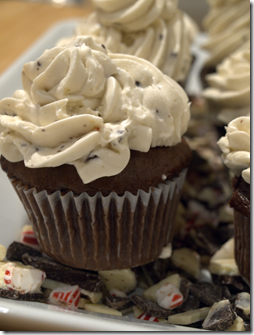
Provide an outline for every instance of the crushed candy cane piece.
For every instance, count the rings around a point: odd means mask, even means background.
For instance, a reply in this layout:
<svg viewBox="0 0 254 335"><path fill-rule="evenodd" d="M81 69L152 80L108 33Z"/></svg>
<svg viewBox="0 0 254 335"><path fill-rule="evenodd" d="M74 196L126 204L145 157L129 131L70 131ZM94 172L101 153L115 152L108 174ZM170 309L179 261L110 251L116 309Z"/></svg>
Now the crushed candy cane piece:
<svg viewBox="0 0 254 335"><path fill-rule="evenodd" d="M79 286L75 285L76 286L67 285L63 287L58 287L52 290L49 296L49 302L56 305L68 307L72 307L77 308L79 303L80 297L80 290Z"/></svg>
<svg viewBox="0 0 254 335"><path fill-rule="evenodd" d="M155 322L159 322L158 318L156 317L154 317L145 313L142 313L141 315L137 317L137 318L142 320Z"/></svg>
<svg viewBox="0 0 254 335"><path fill-rule="evenodd" d="M166 309L170 309L171 310L180 305L183 303L183 296L176 286L173 285L169 283L166 283L156 291L156 298L158 305Z"/></svg>
<svg viewBox="0 0 254 335"><path fill-rule="evenodd" d="M46 277L45 272L38 269L21 267L14 263L10 263L6 268L3 277L5 286L10 290L14 290L19 292L23 294L30 292L35 292L39 290L42 284Z"/></svg>
<svg viewBox="0 0 254 335"><path fill-rule="evenodd" d="M38 250L40 250L41 249L37 239L35 235L34 231L31 225L25 225L22 230L20 240L21 243L25 244L34 248Z"/></svg>

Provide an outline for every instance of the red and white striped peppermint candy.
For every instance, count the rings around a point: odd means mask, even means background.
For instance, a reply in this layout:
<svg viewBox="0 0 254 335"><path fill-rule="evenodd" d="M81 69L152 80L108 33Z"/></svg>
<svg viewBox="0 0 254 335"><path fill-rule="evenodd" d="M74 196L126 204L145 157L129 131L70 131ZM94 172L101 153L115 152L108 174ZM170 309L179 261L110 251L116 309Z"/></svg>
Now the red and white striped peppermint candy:
<svg viewBox="0 0 254 335"><path fill-rule="evenodd" d="M41 249L37 239L36 237L33 229L32 226L27 225L25 226L24 226L21 233L20 242L24 244L28 245L38 250L40 250Z"/></svg>
<svg viewBox="0 0 254 335"><path fill-rule="evenodd" d="M158 305L166 309L170 309L171 310L180 305L183 303L183 297L181 293L176 286L173 285L169 283L166 283L156 291L156 298Z"/></svg>
<svg viewBox="0 0 254 335"><path fill-rule="evenodd" d="M138 315L138 319L149 321L155 322L159 322L158 318L156 317L154 317L148 314L144 313L142 313L139 317Z"/></svg>
<svg viewBox="0 0 254 335"><path fill-rule="evenodd" d="M120 290L114 288L110 290L109 293L111 296L120 297L127 297L127 294L124 292Z"/></svg>
<svg viewBox="0 0 254 335"><path fill-rule="evenodd" d="M22 267L18 266L14 263L10 263L6 268L3 278L5 286L10 290L14 290L19 292L22 294L39 290L46 276L45 272L38 269Z"/></svg>
<svg viewBox="0 0 254 335"><path fill-rule="evenodd" d="M59 287L52 290L49 297L49 302L53 304L68 307L72 307L77 308L79 303L80 297L80 289L78 285L73 286L69 285L67 285L63 287Z"/></svg>

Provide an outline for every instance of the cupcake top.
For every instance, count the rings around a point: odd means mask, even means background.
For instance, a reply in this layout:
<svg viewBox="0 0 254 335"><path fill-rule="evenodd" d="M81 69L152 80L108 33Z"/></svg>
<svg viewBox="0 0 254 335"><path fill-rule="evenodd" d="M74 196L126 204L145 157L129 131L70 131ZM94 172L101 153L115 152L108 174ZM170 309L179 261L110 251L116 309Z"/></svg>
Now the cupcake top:
<svg viewBox="0 0 254 335"><path fill-rule="evenodd" d="M226 136L220 138L218 144L222 152L222 158L226 166L232 171L235 176L242 176L246 183L250 184L250 117L239 117L230 122L226 128Z"/></svg>
<svg viewBox="0 0 254 335"><path fill-rule="evenodd" d="M206 66L215 66L221 62L229 55L236 50L243 44L250 39L250 2L246 0L208 0L210 7L209 11L203 22L204 27L208 34L207 42L202 46L211 53L206 61Z"/></svg>
<svg viewBox="0 0 254 335"><path fill-rule="evenodd" d="M95 7L95 11L90 15L79 23L76 28L76 35L91 35L97 43L104 44L110 52L128 54L143 58L149 61L159 68L164 73L179 82L185 79L189 71L192 59L190 49L190 45L197 32L198 28L195 24L187 15L182 13L177 7L178 1L173 0L94 0ZM66 41L62 40L60 45Z"/></svg>
<svg viewBox="0 0 254 335"><path fill-rule="evenodd" d="M111 176L120 173L128 163L131 149L147 153L151 147L164 146L173 146L181 142L181 137L187 129L190 116L188 97L180 86L150 63L137 57L118 54L108 54L104 46L96 43L89 36L78 36L65 46L47 50L37 60L24 65L22 75L24 90L17 90L11 98L6 98L0 101L0 150L4 157L11 162L24 161L27 168L55 167L65 164L74 165L84 184L104 176Z"/></svg>
<svg viewBox="0 0 254 335"><path fill-rule="evenodd" d="M238 50L225 59L221 64L217 66L215 73L206 76L209 87L203 91L203 94L212 107L214 105L214 111L219 111L218 119L224 124L227 124L235 118L244 115L248 115L250 110L250 44L246 43Z"/></svg>

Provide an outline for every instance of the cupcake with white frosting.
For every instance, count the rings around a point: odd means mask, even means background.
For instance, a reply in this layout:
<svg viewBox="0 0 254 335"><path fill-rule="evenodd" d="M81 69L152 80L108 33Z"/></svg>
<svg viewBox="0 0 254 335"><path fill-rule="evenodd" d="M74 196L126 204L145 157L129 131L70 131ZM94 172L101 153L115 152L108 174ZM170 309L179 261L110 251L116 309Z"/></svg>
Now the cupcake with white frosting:
<svg viewBox="0 0 254 335"><path fill-rule="evenodd" d="M116 269L133 267L150 262L158 257L162 249L170 240L175 213L187 167L191 158L191 151L182 137L187 128L190 116L188 97L182 88L173 80L165 75L152 64L137 57L118 54L108 54L104 47L96 43L89 36L79 36L66 45L47 50L37 60L24 64L22 76L24 90L17 90L12 97L0 100L0 118L1 132L0 136L1 166L8 175L24 206L33 225L36 236L44 252L60 262L73 267L94 270Z"/></svg>
<svg viewBox="0 0 254 335"><path fill-rule="evenodd" d="M203 23L204 28L207 33L207 41L202 46L210 53L205 64L207 67L214 68L230 55L238 49L245 43L250 40L250 2L246 0L207 0L210 8L206 17L204 18Z"/></svg>
<svg viewBox="0 0 254 335"><path fill-rule="evenodd" d="M229 123L226 129L226 136L223 137L217 142L222 152L222 158L225 164L231 171L233 178L233 194L229 204L234 210L234 218L235 250L235 258L240 272L244 280L250 285L250 204L250 117L238 117Z"/></svg>
<svg viewBox="0 0 254 335"><path fill-rule="evenodd" d="M109 52L134 55L146 59L155 65L163 72L178 82L182 83L186 80L192 61L190 46L197 33L198 28L192 19L178 9L178 0L133 0L125 0L121 1L117 0L92 0L96 10L77 24L75 35L90 35L97 43L105 45ZM63 39L59 45L66 43Z"/></svg>
<svg viewBox="0 0 254 335"><path fill-rule="evenodd" d="M215 73L207 75L208 88L203 91L203 95L208 103L209 111L209 115L213 123L222 126L226 125L234 119L240 116L248 116L250 109L250 45L249 42L244 44L241 48L232 54L217 66Z"/></svg>

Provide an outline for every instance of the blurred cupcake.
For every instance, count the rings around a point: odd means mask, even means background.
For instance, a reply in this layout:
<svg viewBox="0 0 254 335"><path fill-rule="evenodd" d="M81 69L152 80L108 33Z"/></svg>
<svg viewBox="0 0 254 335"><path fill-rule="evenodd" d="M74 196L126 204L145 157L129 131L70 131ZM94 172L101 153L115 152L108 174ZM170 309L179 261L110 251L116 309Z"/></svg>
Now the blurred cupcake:
<svg viewBox="0 0 254 335"><path fill-rule="evenodd" d="M250 39L250 2L245 0L207 0L209 4L210 8L207 15L203 21L204 30L206 31L208 36L206 43L203 44L203 48L209 51L209 56L206 62L206 66L214 69L219 64L227 57L238 49Z"/></svg>
<svg viewBox="0 0 254 335"><path fill-rule="evenodd" d="M239 117L232 121L228 124L226 136L223 137L217 142L222 152L222 158L226 166L229 168L233 175L233 194L229 204L234 210L234 217L235 253L235 259L239 269L239 271L245 281L250 285L250 117Z"/></svg>
<svg viewBox="0 0 254 335"><path fill-rule="evenodd" d="M150 262L159 256L163 248L172 238L171 234L175 214L187 168L191 158L191 151L182 136L186 131L190 116L188 98L180 86L150 63L137 57L118 54L108 54L104 46L99 45L89 36L79 36L65 46L47 50L36 61L24 64L22 76L24 90L17 90L11 98L5 98L0 103L0 123L2 130L0 137L1 165L8 175L24 206L33 225L36 236L42 249L50 256L60 262L73 267L94 270L104 270L134 267Z"/></svg>
<svg viewBox="0 0 254 335"><path fill-rule="evenodd" d="M216 69L216 73L208 75L206 77L209 87L203 91L203 95L207 102L209 111L208 115L211 122L221 128L224 135L224 126L234 119L240 116L248 116L250 109L250 45L248 41L238 50L225 59Z"/></svg>
<svg viewBox="0 0 254 335"><path fill-rule="evenodd" d="M131 0L123 1L116 0L110 1L93 0L95 7L95 11L90 15L79 23L76 28L76 35L90 35L98 44L104 44L109 52L134 55L145 59L149 61L159 68L162 72L183 85L189 72L191 66L192 58L190 46L198 31L196 23L188 16L177 8L178 0L147 1L139 0L135 1ZM66 43L66 40L61 40L60 45Z"/></svg>

